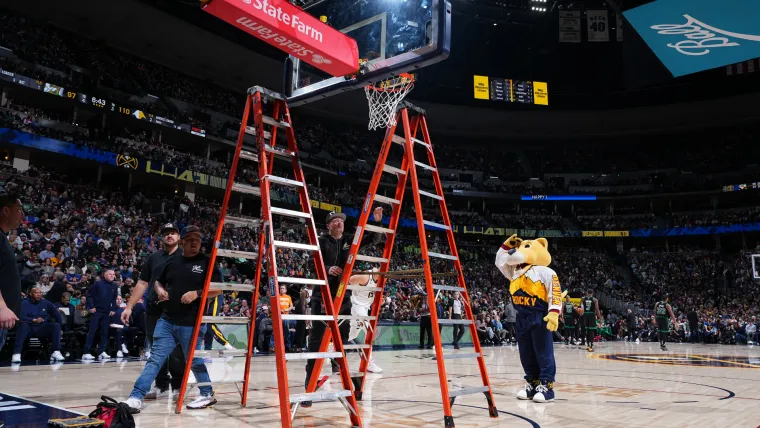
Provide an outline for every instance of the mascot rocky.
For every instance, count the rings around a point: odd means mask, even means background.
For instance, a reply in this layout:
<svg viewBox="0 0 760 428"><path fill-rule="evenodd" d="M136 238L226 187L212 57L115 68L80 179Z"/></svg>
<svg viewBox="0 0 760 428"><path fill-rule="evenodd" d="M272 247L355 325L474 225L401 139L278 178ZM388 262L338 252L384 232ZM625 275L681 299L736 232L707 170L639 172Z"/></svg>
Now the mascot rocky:
<svg viewBox="0 0 760 428"><path fill-rule="evenodd" d="M539 402L552 402L555 397L553 386L556 370L553 348L553 332L557 330L561 303L564 296L556 273L548 267L551 262L547 239L523 240L513 235L503 243L496 256L495 265L510 282L509 292L517 312L516 326L520 359L524 370L527 384L517 395L518 399Z"/></svg>

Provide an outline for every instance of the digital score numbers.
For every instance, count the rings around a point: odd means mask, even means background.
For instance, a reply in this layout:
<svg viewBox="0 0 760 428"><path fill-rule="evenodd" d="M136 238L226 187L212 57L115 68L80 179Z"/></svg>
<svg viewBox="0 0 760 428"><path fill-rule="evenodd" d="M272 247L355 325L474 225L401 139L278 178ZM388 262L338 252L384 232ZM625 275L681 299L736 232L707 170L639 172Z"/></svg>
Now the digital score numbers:
<svg viewBox="0 0 760 428"><path fill-rule="evenodd" d="M542 105L548 105L548 90L546 82L523 81L508 79L496 78L476 75L474 78L474 95L475 99L480 99L501 102Z"/></svg>

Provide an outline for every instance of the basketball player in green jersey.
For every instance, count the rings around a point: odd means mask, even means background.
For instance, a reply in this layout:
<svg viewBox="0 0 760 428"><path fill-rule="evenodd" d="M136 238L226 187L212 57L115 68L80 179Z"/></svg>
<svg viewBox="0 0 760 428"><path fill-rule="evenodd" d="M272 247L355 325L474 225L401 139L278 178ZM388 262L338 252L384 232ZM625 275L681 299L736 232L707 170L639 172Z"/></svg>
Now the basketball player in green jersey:
<svg viewBox="0 0 760 428"><path fill-rule="evenodd" d="M565 301L563 304L563 309L561 313L561 318L564 325L565 341L565 345L571 344L575 344L577 341L577 333L574 314L575 308L569 296L566 296Z"/></svg>
<svg viewBox="0 0 760 428"><path fill-rule="evenodd" d="M583 311L583 324L585 328L587 349L588 352L593 352L594 339L597 331L597 321L602 319L597 299L593 297L593 290L588 288L587 295L582 299L581 303Z"/></svg>
<svg viewBox="0 0 760 428"><path fill-rule="evenodd" d="M655 305L655 316L658 329L661 348L662 351L668 351L665 344L670 333L670 328L669 321L672 321L676 325L677 321L668 302L669 300L669 296L665 295L662 300L657 302Z"/></svg>

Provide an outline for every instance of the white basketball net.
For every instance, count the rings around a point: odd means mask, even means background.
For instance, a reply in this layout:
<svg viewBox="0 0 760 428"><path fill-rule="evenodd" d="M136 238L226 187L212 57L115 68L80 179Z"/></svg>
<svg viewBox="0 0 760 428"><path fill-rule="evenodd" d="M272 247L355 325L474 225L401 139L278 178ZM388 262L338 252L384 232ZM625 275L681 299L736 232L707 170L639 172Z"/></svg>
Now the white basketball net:
<svg viewBox="0 0 760 428"><path fill-rule="evenodd" d="M411 75L403 74L396 77L380 82L376 85L372 84L365 86L365 93L367 97L369 105L369 122L368 129L372 130L396 125L396 109L401 100L413 89L414 83L414 79Z"/></svg>

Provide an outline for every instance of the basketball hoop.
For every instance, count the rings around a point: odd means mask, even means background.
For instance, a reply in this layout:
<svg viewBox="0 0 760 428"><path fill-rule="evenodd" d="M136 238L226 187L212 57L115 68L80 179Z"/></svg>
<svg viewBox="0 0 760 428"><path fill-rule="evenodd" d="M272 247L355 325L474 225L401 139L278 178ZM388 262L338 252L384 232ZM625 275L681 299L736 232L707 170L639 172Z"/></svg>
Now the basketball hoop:
<svg viewBox="0 0 760 428"><path fill-rule="evenodd" d="M365 91L369 105L369 122L368 129L372 130L396 125L396 109L401 100L411 91L414 85L414 76L407 73L402 73L397 76L379 82L371 83L365 87Z"/></svg>

